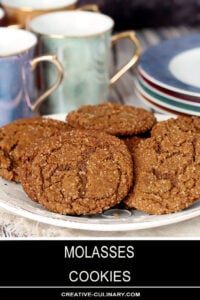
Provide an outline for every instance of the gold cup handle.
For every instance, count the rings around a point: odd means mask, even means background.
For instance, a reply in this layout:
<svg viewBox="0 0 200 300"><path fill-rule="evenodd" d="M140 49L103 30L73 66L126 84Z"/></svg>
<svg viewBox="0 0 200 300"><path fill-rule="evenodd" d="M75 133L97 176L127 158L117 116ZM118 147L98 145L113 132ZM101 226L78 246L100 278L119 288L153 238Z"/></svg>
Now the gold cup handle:
<svg viewBox="0 0 200 300"><path fill-rule="evenodd" d="M123 75L132 67L136 64L139 59L141 52L141 50L139 42L135 35L135 32L133 31L126 31L113 35L112 38L111 43L112 41L112 47L118 40L126 38L131 40L133 43L135 47L134 55L133 56L128 63L121 68L110 80L110 85L112 85Z"/></svg>
<svg viewBox="0 0 200 300"><path fill-rule="evenodd" d="M20 29L24 29L24 27L22 25L18 24L14 24L6 26L9 28Z"/></svg>
<svg viewBox="0 0 200 300"><path fill-rule="evenodd" d="M46 55L35 58L31 61L31 65L32 71L34 71L38 63L43 61L47 61L52 63L56 66L58 73L58 77L55 83L46 91L35 100L35 103L31 104L30 99L27 99L27 104L28 106L33 112L38 113L39 107L42 102L52 93L56 90L62 81L64 72L63 73L63 68L61 64L58 60L56 55L54 55L48 54L50 55Z"/></svg>
<svg viewBox="0 0 200 300"><path fill-rule="evenodd" d="M86 5L85 5L76 9L77 10L83 11L87 11L98 12L99 14L100 11L98 5L93 4L89 5L90 4Z"/></svg>

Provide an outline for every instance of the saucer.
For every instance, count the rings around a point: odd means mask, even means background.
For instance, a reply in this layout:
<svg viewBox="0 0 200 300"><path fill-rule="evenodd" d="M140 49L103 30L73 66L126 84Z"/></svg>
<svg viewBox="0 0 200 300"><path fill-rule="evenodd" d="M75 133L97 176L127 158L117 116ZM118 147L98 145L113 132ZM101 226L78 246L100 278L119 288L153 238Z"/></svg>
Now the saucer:
<svg viewBox="0 0 200 300"><path fill-rule="evenodd" d="M141 56L140 63L138 67L139 73L149 80L153 83L168 90L186 95L197 97L200 97L200 34L192 34L185 36L171 39L163 41L157 45L149 47Z"/></svg>
<svg viewBox="0 0 200 300"><path fill-rule="evenodd" d="M137 78L135 83L138 89L140 90L152 101L161 105L167 108L175 110L175 111L182 112L186 114L195 115L200 116L200 106L198 102L195 106L195 103L189 103L185 101L181 101L180 99L176 100L171 98L164 94L158 93L155 90L149 89L147 85L138 78Z"/></svg>

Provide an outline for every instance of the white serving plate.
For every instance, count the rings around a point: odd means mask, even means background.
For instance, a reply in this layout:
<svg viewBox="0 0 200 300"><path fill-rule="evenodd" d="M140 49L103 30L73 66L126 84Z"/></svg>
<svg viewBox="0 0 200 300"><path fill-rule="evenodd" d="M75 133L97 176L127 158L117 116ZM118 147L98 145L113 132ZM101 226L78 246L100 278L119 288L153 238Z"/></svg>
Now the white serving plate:
<svg viewBox="0 0 200 300"><path fill-rule="evenodd" d="M97 231L124 231L151 228L180 222L200 215L200 201L198 201L191 207L176 213L163 215L149 215L136 210L115 209L111 209L101 214L93 216L73 216L57 214L49 211L39 204L29 199L23 190L21 185L0 178L0 207L18 215L40 222L57 226L68 228ZM57 114L50 117L61 120L64 120L66 115ZM159 121L168 119L169 115L155 115Z"/></svg>

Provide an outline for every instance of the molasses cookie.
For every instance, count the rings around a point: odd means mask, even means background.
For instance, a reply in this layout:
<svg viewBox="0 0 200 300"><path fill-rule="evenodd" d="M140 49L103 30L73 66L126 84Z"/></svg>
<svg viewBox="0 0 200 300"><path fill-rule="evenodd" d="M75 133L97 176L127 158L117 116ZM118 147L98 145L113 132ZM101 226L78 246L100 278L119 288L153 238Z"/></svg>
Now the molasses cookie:
<svg viewBox="0 0 200 300"><path fill-rule="evenodd" d="M23 166L21 176L22 187L32 200L37 201L51 211L63 214L79 215L86 214L97 214L119 203L128 193L132 183L133 179L132 161L130 153L123 141L115 137L102 132L79 130L74 129L51 138L39 148L34 146L24 158Z"/></svg>
<svg viewBox="0 0 200 300"><path fill-rule="evenodd" d="M192 135L199 135L200 137L200 117L194 116L182 116L175 118L171 118L165 121L159 122L155 125L153 127L151 133L152 136L156 136L159 135L163 136L169 134L167 133L178 134L178 132L181 132L186 133Z"/></svg>
<svg viewBox="0 0 200 300"><path fill-rule="evenodd" d="M132 153L139 144L142 141L146 139L138 136L130 136L132 137L124 138L123 140L130 152L132 155Z"/></svg>
<svg viewBox="0 0 200 300"><path fill-rule="evenodd" d="M124 135L130 135L142 133L149 131L156 122L156 119L152 113L141 108L135 108L137 107L123 105L112 103L106 102L108 103L102 103L98 105L88 105L80 107L77 111L74 111L68 114L66 118L69 124L74 128L91 129L104 131L110 134L119 136Z"/></svg>
<svg viewBox="0 0 200 300"><path fill-rule="evenodd" d="M139 142L136 146L132 148L132 153L134 164L134 171L135 183L131 191L128 196L124 201L129 208L135 208L149 214L165 214L179 211L192 205L200 196L200 138L196 136L190 136L187 134L178 132L179 134L168 134L164 136L155 136Z"/></svg>
<svg viewBox="0 0 200 300"><path fill-rule="evenodd" d="M21 166L21 162L23 154L27 151L28 147L38 138L45 138L50 136L58 131L64 131L70 128L69 127L66 122L59 121L40 117L35 117L37 118L21 119L13 122L0 128L0 176L6 179L11 181L20 182L19 174Z"/></svg>

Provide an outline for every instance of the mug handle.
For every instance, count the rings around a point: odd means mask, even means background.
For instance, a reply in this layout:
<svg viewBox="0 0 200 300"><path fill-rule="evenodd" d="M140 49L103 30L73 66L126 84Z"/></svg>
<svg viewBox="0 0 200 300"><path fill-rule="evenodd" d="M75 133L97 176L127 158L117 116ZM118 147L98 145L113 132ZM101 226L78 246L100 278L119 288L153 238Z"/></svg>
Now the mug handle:
<svg viewBox="0 0 200 300"><path fill-rule="evenodd" d="M18 24L13 24L6 26L9 28L20 29L24 29L22 25Z"/></svg>
<svg viewBox="0 0 200 300"><path fill-rule="evenodd" d="M43 61L47 61L52 63L56 66L58 73L58 77L55 83L46 91L41 95L38 98L33 105L29 99L26 100L28 106L33 112L38 113L39 107L40 105L45 99L47 97L57 89L61 82L63 78L63 74L64 74L62 65L61 64L58 60L56 55L54 55L48 54L50 55L46 55L38 57L33 59L30 64L31 64L32 71L34 71L38 63Z"/></svg>
<svg viewBox="0 0 200 300"><path fill-rule="evenodd" d="M85 11L89 11L101 13L100 12L98 5L92 4L91 5L87 4L89 5L85 5L76 9L76 10Z"/></svg>
<svg viewBox="0 0 200 300"><path fill-rule="evenodd" d="M126 38L132 41L135 47L135 51L133 56L128 63L121 68L110 80L110 85L112 85L123 75L133 66L136 64L139 59L141 52L141 50L139 42L135 35L135 32L133 31L126 31L119 33L112 36L111 43L112 47L118 40Z"/></svg>

